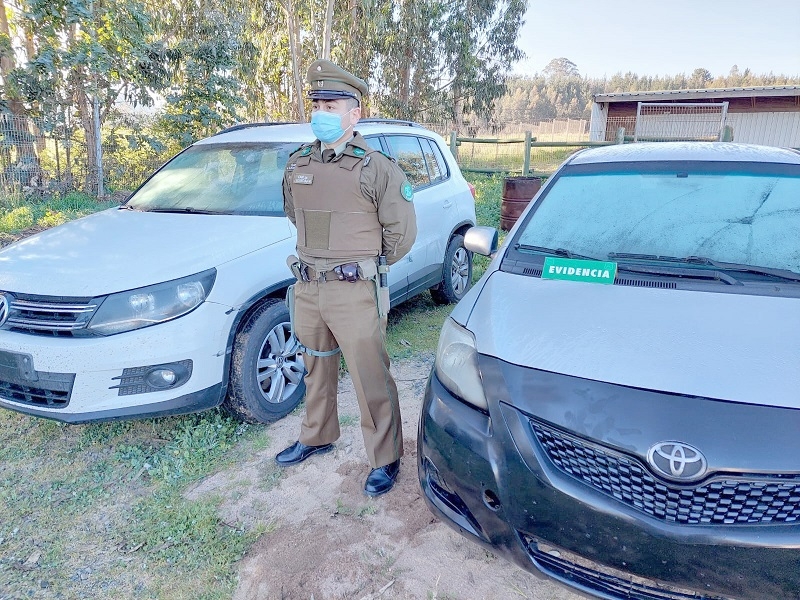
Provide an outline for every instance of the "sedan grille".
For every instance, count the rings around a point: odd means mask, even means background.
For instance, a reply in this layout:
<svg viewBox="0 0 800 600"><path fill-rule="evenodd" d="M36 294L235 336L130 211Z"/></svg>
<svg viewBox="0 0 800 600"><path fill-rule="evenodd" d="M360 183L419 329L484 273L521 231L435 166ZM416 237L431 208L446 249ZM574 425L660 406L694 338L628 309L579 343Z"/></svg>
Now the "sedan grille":
<svg viewBox="0 0 800 600"><path fill-rule="evenodd" d="M540 422L531 420L531 427L547 456L559 470L637 510L663 521L684 524L741 525L775 523L794 523L800 521L800 477L783 475L753 477L742 473L715 477L698 485L682 485L667 483L655 478L644 464L637 459L605 447L564 433Z"/></svg>
<svg viewBox="0 0 800 600"><path fill-rule="evenodd" d="M70 298L14 295L6 294L9 298L9 316L2 328L32 334L69 337L79 335L79 331L85 329L99 303L86 298Z"/></svg>
<svg viewBox="0 0 800 600"><path fill-rule="evenodd" d="M605 597L622 598L629 600L726 600L719 596L702 594L689 590L685 590L630 575L576 556L562 550L550 549L546 546L537 542L528 534L519 534L530 557L541 570L567 583L588 589Z"/></svg>

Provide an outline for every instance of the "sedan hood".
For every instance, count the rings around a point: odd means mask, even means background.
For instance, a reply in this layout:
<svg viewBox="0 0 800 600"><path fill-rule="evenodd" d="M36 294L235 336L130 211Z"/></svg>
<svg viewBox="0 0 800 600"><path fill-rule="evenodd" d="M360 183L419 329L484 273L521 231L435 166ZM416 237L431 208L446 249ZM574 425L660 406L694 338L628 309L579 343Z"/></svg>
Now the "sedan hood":
<svg viewBox="0 0 800 600"><path fill-rule="evenodd" d="M800 299L646 288L539 279L495 271L488 278L465 325L476 334L477 351L514 364L587 379L652 390L756 404L799 408L800 400Z"/></svg>
<svg viewBox="0 0 800 600"><path fill-rule="evenodd" d="M193 274L219 265L290 237L293 233L287 218L281 217L183 214L139 212L114 208L76 220L29 237L0 251L0 290L39 295L89 297L132 289Z"/></svg>

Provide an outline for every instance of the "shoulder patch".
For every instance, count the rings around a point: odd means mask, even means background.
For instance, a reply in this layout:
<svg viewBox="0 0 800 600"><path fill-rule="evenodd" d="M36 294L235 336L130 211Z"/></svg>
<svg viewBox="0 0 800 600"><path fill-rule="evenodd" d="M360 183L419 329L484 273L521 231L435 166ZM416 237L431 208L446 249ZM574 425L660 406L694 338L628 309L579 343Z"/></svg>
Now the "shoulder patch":
<svg viewBox="0 0 800 600"><path fill-rule="evenodd" d="M411 184L407 179L401 185L401 194L405 200L409 201L409 202L413 200L413 188Z"/></svg>
<svg viewBox="0 0 800 600"><path fill-rule="evenodd" d="M367 153L361 148L355 147L353 150L353 154L358 157L362 157Z"/></svg>
<svg viewBox="0 0 800 600"><path fill-rule="evenodd" d="M311 146L308 146L304 147L301 153L301 156L307 156L311 154L312 150Z"/></svg>

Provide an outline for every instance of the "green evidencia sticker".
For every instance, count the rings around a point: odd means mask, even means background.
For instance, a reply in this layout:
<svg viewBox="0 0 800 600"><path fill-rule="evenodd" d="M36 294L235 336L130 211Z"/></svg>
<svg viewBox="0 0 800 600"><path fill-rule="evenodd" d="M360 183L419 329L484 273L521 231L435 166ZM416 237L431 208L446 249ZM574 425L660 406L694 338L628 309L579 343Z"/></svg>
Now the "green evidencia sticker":
<svg viewBox="0 0 800 600"><path fill-rule="evenodd" d="M605 284L614 284L618 263L610 262L549 257L545 257L541 279L552 279L576 281Z"/></svg>
<svg viewBox="0 0 800 600"><path fill-rule="evenodd" d="M406 180L401 186L401 193L404 199L408 201L412 201L413 197L413 188L409 181Z"/></svg>

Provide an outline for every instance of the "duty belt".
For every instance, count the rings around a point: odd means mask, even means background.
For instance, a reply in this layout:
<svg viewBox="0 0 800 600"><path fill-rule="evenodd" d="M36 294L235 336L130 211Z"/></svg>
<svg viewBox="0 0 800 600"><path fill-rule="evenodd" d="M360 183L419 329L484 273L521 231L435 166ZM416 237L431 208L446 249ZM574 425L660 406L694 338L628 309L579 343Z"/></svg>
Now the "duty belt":
<svg viewBox="0 0 800 600"><path fill-rule="evenodd" d="M338 265L327 271L317 271L311 266L301 262L297 262L297 272L293 267L293 271L298 281L309 282L315 281L322 283L329 281L347 281L352 283L357 281L361 278L359 271L359 263L353 262Z"/></svg>

